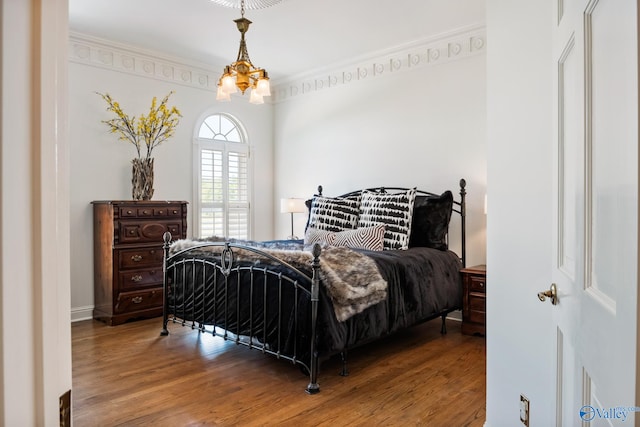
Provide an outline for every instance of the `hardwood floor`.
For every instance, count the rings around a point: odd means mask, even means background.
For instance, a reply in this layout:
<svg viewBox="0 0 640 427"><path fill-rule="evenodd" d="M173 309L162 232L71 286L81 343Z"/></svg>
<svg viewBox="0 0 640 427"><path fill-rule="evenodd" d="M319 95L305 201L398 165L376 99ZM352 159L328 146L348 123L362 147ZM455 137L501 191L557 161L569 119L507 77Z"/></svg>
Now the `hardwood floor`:
<svg viewBox="0 0 640 427"><path fill-rule="evenodd" d="M161 319L150 319L112 327L96 321L83 321L72 324L73 366L73 418L75 426L271 426L397 426L482 426L485 419L485 339L480 337L461 335L459 322L447 320L448 335L439 334L440 320L428 322L378 342L354 350L349 353L349 376L341 377L337 373L342 365L338 356L322 364L319 376L321 393L311 396L303 392L309 379L289 363L233 343L194 331L189 327L169 324L169 337L159 337Z"/></svg>

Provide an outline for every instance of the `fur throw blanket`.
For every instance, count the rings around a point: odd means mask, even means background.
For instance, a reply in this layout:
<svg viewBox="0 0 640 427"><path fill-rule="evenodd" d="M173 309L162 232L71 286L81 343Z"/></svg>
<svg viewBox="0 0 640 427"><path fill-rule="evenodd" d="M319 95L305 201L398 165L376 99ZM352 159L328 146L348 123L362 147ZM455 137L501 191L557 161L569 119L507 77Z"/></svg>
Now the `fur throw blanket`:
<svg viewBox="0 0 640 427"><path fill-rule="evenodd" d="M320 257L320 280L325 287L332 302L336 317L339 321L343 321L373 305L386 299L387 293L387 282L382 278L374 260L349 248L327 246L322 249ZM302 244L283 242L257 242L218 238L213 237L203 240L177 240L171 246L170 251L171 255L188 248L210 242L229 242L254 247L303 271L309 271L313 256L309 248L303 248ZM235 260L271 264L275 262L266 258L259 259L257 254L239 249L233 248ZM196 249L202 253L221 253L223 246L209 246Z"/></svg>

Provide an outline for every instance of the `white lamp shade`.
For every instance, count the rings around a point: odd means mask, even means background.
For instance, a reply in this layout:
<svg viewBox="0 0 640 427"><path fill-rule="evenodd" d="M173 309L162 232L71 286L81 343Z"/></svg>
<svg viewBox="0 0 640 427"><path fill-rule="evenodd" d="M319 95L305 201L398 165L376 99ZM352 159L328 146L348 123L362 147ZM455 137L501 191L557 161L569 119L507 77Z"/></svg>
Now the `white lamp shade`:
<svg viewBox="0 0 640 427"><path fill-rule="evenodd" d="M258 93L257 89L252 89L250 95L249 103L254 104L263 104L264 102L263 97Z"/></svg>
<svg viewBox="0 0 640 427"><path fill-rule="evenodd" d="M281 213L303 213L307 211L304 199L300 198L282 198L280 204Z"/></svg>
<svg viewBox="0 0 640 427"><path fill-rule="evenodd" d="M224 77L223 76L221 84L224 91L228 94L232 94L237 92L237 88L235 84L234 78L230 75L228 75Z"/></svg>
<svg viewBox="0 0 640 427"><path fill-rule="evenodd" d="M260 96L271 96L270 88L270 84L269 80L265 78L260 78L257 83L256 90Z"/></svg>
<svg viewBox="0 0 640 427"><path fill-rule="evenodd" d="M230 95L229 93L225 92L221 85L219 85L217 91L216 100L219 101L229 101L231 100Z"/></svg>

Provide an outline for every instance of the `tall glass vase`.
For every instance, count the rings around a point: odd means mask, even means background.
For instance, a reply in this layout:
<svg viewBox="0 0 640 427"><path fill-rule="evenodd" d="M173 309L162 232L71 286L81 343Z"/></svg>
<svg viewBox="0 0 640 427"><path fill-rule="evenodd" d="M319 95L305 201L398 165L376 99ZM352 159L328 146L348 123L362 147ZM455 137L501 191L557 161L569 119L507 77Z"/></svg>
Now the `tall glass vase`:
<svg viewBox="0 0 640 427"><path fill-rule="evenodd" d="M150 200L154 192L153 186L154 174L153 166L154 162L154 158L147 158L143 159L139 158L134 158L132 161L132 196L133 200Z"/></svg>

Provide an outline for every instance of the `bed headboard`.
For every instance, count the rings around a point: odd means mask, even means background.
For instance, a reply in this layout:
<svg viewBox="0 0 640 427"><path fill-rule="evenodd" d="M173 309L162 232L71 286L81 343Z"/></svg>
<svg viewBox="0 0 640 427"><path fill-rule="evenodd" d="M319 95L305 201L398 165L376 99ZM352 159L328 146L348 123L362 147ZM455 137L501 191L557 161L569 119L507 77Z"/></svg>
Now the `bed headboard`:
<svg viewBox="0 0 640 427"><path fill-rule="evenodd" d="M466 213L466 179L460 179L459 184L459 199L453 199L451 212L456 213L460 216L461 234L461 251L460 258L464 268L466 265L466 225L465 221ZM379 193L383 194L401 192L409 190L408 188L402 187L388 187L375 187L358 190L343 194L337 197L343 198L354 197L366 190L367 191ZM437 198L441 196L441 194L416 189L416 196L424 196L432 198ZM323 196L323 188L320 184L318 187L318 193L314 196ZM448 229L445 236L448 240Z"/></svg>

